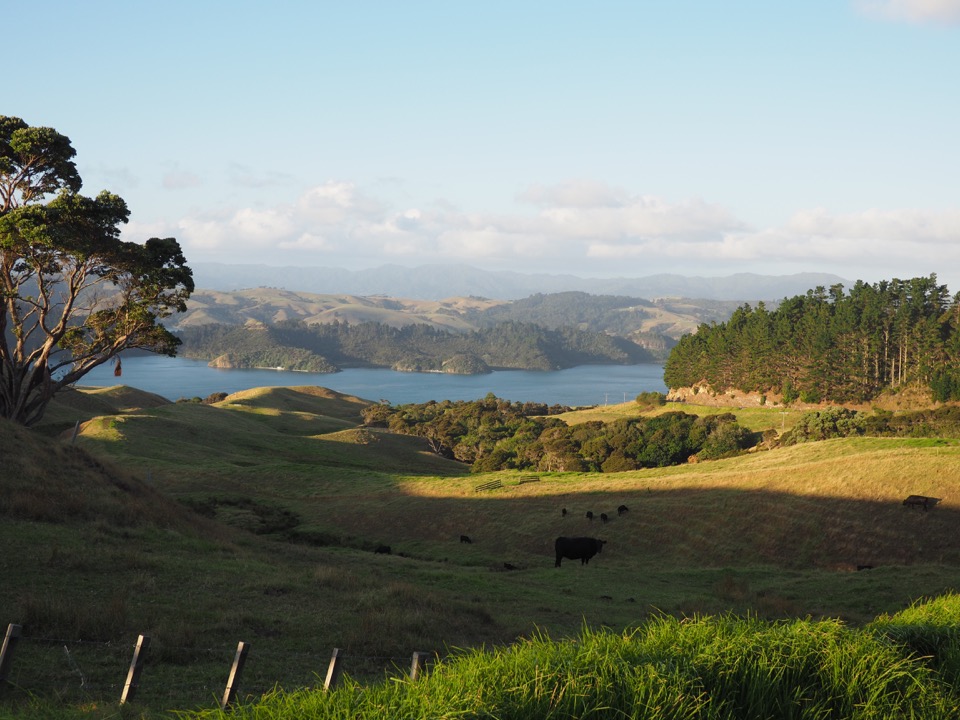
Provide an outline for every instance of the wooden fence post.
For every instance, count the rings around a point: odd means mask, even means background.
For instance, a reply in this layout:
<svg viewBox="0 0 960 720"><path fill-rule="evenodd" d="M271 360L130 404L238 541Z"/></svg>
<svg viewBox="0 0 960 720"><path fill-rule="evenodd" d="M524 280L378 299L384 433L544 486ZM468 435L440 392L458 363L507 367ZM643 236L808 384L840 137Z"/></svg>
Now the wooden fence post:
<svg viewBox="0 0 960 720"><path fill-rule="evenodd" d="M12 665L12 657L21 635L22 627L17 624L9 623L0 653L0 691L4 687Z"/></svg>
<svg viewBox="0 0 960 720"><path fill-rule="evenodd" d="M133 699L139 686L139 680L143 667L144 660L146 652L150 644L150 637L141 634L135 647L120 700L120 704L124 704Z"/></svg>
<svg viewBox="0 0 960 720"><path fill-rule="evenodd" d="M238 689L239 679L243 669L250 647L248 643L240 641L236 653L221 703L221 709L225 709L232 703L236 696Z"/></svg>
<svg viewBox="0 0 960 720"><path fill-rule="evenodd" d="M410 671L410 678L412 681L417 679L420 674L425 674L427 670L427 664L429 661L430 653L415 651L412 656L412 659Z"/></svg>
<svg viewBox="0 0 960 720"><path fill-rule="evenodd" d="M339 682L342 672L340 649L335 647L332 653L325 680L324 689L329 690L334 689Z"/></svg>

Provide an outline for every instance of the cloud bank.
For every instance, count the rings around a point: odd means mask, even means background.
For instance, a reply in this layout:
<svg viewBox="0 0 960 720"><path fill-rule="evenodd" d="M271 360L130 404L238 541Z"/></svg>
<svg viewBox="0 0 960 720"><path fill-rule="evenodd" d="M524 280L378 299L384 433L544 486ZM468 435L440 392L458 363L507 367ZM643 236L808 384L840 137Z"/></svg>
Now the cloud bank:
<svg viewBox="0 0 960 720"><path fill-rule="evenodd" d="M871 280L938 273L941 277L952 267L960 267L960 211L872 210L838 215L821 208L801 210L777 227L756 227L720 206L696 197L677 201L653 195L636 195L598 183L576 182L553 186L532 186L518 196L516 213L466 213L441 204L397 209L348 182L330 181L303 192L294 202L261 208L248 207L194 214L168 225L150 226L131 223L124 233L128 239L141 240L150 236L177 236L190 261L338 267L361 269L392 263L408 266L463 263L494 270L575 274L594 277L639 276L661 272L714 276L743 272L782 274L805 271L833 272L851 279Z"/></svg>

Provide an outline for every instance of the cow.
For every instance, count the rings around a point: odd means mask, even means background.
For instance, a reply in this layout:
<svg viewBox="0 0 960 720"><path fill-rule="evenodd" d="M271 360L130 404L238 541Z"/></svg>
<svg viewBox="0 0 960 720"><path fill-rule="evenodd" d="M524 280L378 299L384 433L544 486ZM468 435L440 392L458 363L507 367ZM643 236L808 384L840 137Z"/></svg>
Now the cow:
<svg viewBox="0 0 960 720"><path fill-rule="evenodd" d="M567 510L566 508L562 508L561 513L561 514L564 518L567 514Z"/></svg>
<svg viewBox="0 0 960 720"><path fill-rule="evenodd" d="M630 510L629 509L626 505L621 504L617 509L617 511L618 515L622 515Z"/></svg>
<svg viewBox="0 0 960 720"><path fill-rule="evenodd" d="M460 535L460 543L464 543L471 544L472 542L471 538L469 536L465 535Z"/></svg>
<svg viewBox="0 0 960 720"><path fill-rule="evenodd" d="M594 517L592 511L587 511L585 515L585 516L588 520L592 521Z"/></svg>
<svg viewBox="0 0 960 720"><path fill-rule="evenodd" d="M376 548L374 552L377 554L387 554L387 555L391 554L391 550L390 546L385 545L381 545Z"/></svg>
<svg viewBox="0 0 960 720"><path fill-rule="evenodd" d="M608 517L606 513L601 513L600 518L603 523L605 523L608 521Z"/></svg>
<svg viewBox="0 0 960 720"><path fill-rule="evenodd" d="M558 537L555 542L556 562L554 567L561 567L561 558L574 559L580 559L582 565L587 564L590 558L601 552L606 541L588 537L569 538L565 537Z"/></svg>

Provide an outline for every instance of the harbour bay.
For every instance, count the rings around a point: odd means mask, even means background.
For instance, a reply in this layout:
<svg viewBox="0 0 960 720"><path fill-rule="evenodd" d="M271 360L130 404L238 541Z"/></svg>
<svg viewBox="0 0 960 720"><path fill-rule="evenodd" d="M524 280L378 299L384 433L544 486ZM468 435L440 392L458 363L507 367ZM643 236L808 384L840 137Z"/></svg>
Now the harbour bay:
<svg viewBox="0 0 960 720"><path fill-rule="evenodd" d="M263 369L220 369L209 367L206 361L148 355L123 358L121 377L114 376L114 365L101 365L87 374L78 384L82 386L107 387L122 384L159 395L172 401L183 398L206 397L215 392L231 393L255 387L316 385L373 401L385 400L393 405L445 400L475 400L492 393L498 397L512 401L581 406L619 403L632 399L641 392L653 391L666 392L662 366L654 364L624 365L589 365L554 371L503 370L481 375L458 375L435 373L411 373L379 368L363 369L346 369L337 373L313 373Z"/></svg>

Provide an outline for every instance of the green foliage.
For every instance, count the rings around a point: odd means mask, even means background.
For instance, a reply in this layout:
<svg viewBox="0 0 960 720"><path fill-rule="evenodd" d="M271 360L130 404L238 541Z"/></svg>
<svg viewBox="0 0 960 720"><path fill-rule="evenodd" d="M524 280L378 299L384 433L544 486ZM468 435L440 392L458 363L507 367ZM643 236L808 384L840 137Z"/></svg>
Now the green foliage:
<svg viewBox="0 0 960 720"><path fill-rule="evenodd" d="M841 407L832 407L821 410L804 413L789 432L782 437L780 443L784 445L792 445L797 443L864 435L878 437L952 438L960 437L960 406L945 406L938 408L905 412L896 414L881 410L870 415Z"/></svg>
<svg viewBox="0 0 960 720"><path fill-rule="evenodd" d="M585 364L632 364L651 361L651 355L632 342L605 334L569 328L552 329L516 322L504 322L493 327L465 333L443 331L424 324L410 325L399 328L374 322L353 325L339 322L307 325L297 321L287 321L270 326L244 327L214 324L185 328L179 334L185 356L210 359L225 356L233 367L281 367L327 372L343 367L386 367L409 371L439 371L465 374L488 373L491 368L553 370Z"/></svg>
<svg viewBox="0 0 960 720"><path fill-rule="evenodd" d="M186 308L186 301L194 287L191 272L175 238L152 238L141 244L120 241L120 227L130 216L123 199L104 190L94 199L78 194L81 182L72 159L75 153L68 138L49 128L32 128L19 118L0 116L0 286L3 290L0 323L0 416L28 426L39 422L53 394L83 377L90 369L116 358L123 350L135 348L173 355L179 342L159 321Z"/></svg>
<svg viewBox="0 0 960 720"><path fill-rule="evenodd" d="M396 432L424 437L437 454L471 464L474 473L509 469L576 472L589 471L617 472L646 467L661 467L684 463L693 455L708 460L732 455L752 444L752 434L737 424L735 417L730 413L701 417L681 412L668 412L649 418L626 418L607 423L597 421L570 426L555 418L542 417L544 408L506 401L489 394L484 400L401 405L395 408L377 404L364 410L364 421L368 426L387 427ZM564 412L569 408L548 408L551 413Z"/></svg>
<svg viewBox="0 0 960 720"><path fill-rule="evenodd" d="M938 408L894 414L887 412L880 412L866 418L864 422L865 434L880 436L909 437L954 438L960 436L960 407L951 405Z"/></svg>
<svg viewBox="0 0 960 720"><path fill-rule="evenodd" d="M812 289L805 295L784 299L773 312L760 303L754 308L744 304L724 323L702 324L695 334L686 336L673 349L665 365L664 380L672 388L706 384L718 391L736 388L743 391L780 392L784 402L866 402L883 392L917 382L928 387L936 401L960 399L960 311L957 302L932 274L926 278L884 281L869 285L859 280L847 294L840 285Z"/></svg>
<svg viewBox="0 0 960 720"><path fill-rule="evenodd" d="M655 391L644 391L636 396L635 401L641 410L648 410L657 407L663 407L666 403L666 394Z"/></svg>
<svg viewBox="0 0 960 720"><path fill-rule="evenodd" d="M842 407L831 407L820 411L811 411L802 415L790 432L786 434L782 441L785 446L801 442L816 441L864 434L865 428L865 419L862 413Z"/></svg>
<svg viewBox="0 0 960 720"><path fill-rule="evenodd" d="M733 719L740 718L946 718L955 715L960 699L942 664L931 666L909 648L888 639L897 629L881 620L875 630L853 630L834 620L801 620L771 623L731 616L678 618L659 616L622 633L584 629L576 639L553 641L543 633L499 649L465 651L434 664L428 676L414 681L397 680L366 687L349 679L334 690L275 691L254 704L231 708L230 718L309 717L313 718L494 717L504 720L555 717L570 718ZM958 646L956 631L937 621L921 632L935 644L955 654ZM216 710L181 713L183 719L227 717L227 713ZM906 619L902 636L908 635L913 621ZM956 607L955 595L942 600ZM936 614L923 612L925 619L934 619Z"/></svg>
<svg viewBox="0 0 960 720"><path fill-rule="evenodd" d="M899 644L916 657L928 663L952 688L960 687L960 596L951 593L936 598L917 600L908 608L893 615L882 614L870 625L868 629Z"/></svg>

